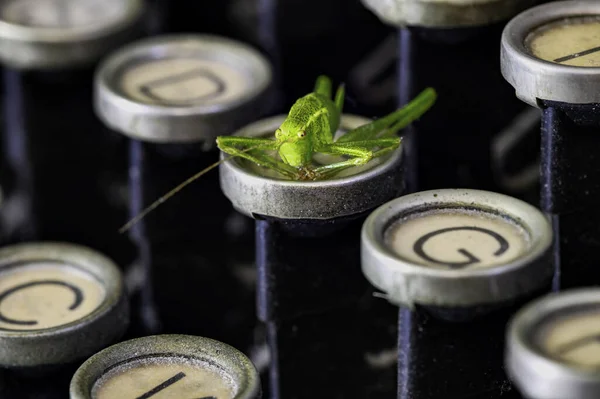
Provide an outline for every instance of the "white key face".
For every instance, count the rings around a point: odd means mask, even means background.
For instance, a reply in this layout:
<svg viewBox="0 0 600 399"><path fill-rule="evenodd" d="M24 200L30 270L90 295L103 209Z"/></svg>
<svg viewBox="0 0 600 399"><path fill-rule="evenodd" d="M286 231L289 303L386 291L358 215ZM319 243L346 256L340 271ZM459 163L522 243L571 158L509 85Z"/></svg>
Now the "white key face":
<svg viewBox="0 0 600 399"><path fill-rule="evenodd" d="M0 330L35 330L46 329L74 322L94 312L103 302L106 296L106 292L104 286L90 274L74 267L59 263L45 262L14 267L0 273Z"/></svg>
<svg viewBox="0 0 600 399"><path fill-rule="evenodd" d="M526 38L525 45L533 55L543 60L565 65L584 67L600 67L600 15L599 17L573 18L546 25L534 31Z"/></svg>
<svg viewBox="0 0 600 399"><path fill-rule="evenodd" d="M140 102L168 106L182 106L207 105L238 100L250 87L249 78L240 71L221 62L189 58L167 59L149 61L132 66L123 73L120 84L125 94L132 99Z"/></svg>
<svg viewBox="0 0 600 399"><path fill-rule="evenodd" d="M551 319L542 325L537 335L537 339L543 351L555 359L580 368L595 369L600 369L600 309L576 312L567 316L557 317Z"/></svg>
<svg viewBox="0 0 600 399"><path fill-rule="evenodd" d="M126 11L126 1L120 0L11 0L3 2L1 12L1 18L6 21L26 26L52 28L70 28L109 24L121 18Z"/></svg>
<svg viewBox="0 0 600 399"><path fill-rule="evenodd" d="M487 268L505 264L514 260L526 253L529 246L529 237L526 231L517 224L495 215L476 211L453 209L446 209L413 214L397 221L387 229L384 236L385 244L398 256L411 262L424 266L447 269Z"/></svg>
<svg viewBox="0 0 600 399"><path fill-rule="evenodd" d="M101 399L128 398L149 399L234 399L237 390L232 380L224 373L217 368L206 363L183 358L156 357L139 360L133 360L114 368L97 381L92 388L92 399Z"/></svg>

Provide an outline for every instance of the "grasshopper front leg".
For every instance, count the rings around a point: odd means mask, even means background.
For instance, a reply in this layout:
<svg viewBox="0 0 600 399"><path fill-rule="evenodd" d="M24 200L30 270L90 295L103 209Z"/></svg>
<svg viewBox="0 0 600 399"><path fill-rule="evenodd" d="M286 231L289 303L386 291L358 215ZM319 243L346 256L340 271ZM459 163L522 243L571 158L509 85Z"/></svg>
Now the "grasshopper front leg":
<svg viewBox="0 0 600 399"><path fill-rule="evenodd" d="M217 145L220 150L228 154L244 158L266 168L275 170L285 176L295 179L298 175L298 170L287 164L272 157L262 152L268 150L276 150L278 145L276 141L268 139L247 137L231 136L217 137Z"/></svg>
<svg viewBox="0 0 600 399"><path fill-rule="evenodd" d="M329 144L318 150L320 152L336 155L344 155L354 157L347 160L315 168L314 172L322 177L329 177L351 166L359 166L364 165L374 158L384 155L397 149L402 139L397 137L395 138L386 138L356 141L345 143L335 143ZM373 153L372 148L380 148Z"/></svg>

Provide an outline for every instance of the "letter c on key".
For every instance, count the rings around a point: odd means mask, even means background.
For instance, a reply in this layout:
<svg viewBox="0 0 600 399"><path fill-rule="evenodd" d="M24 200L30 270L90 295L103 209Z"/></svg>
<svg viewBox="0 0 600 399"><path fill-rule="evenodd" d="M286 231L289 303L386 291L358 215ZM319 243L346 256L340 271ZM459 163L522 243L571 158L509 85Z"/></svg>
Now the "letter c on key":
<svg viewBox="0 0 600 399"><path fill-rule="evenodd" d="M75 298L68 310L74 310L82 304L83 300L83 292L77 287L64 281L54 280L43 280L41 281L35 281L22 284L16 286L7 290L0 295L0 304L9 296L18 291L31 287L41 285L57 285L65 287L71 290L74 294ZM0 321L11 324L22 325L36 325L38 321L24 321L11 319L5 316L0 311Z"/></svg>

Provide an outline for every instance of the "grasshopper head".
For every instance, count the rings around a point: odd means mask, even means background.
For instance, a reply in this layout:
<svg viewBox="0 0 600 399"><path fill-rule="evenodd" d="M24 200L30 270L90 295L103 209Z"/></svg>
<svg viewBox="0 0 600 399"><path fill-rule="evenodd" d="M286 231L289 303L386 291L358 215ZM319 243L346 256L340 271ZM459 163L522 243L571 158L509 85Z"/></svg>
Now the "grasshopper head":
<svg viewBox="0 0 600 399"><path fill-rule="evenodd" d="M275 136L276 140L279 144L278 148L278 152L282 160L287 164L294 167L300 167L309 163L312 158L312 146L310 140L307 139L307 132L299 129L287 129L283 126L275 131Z"/></svg>

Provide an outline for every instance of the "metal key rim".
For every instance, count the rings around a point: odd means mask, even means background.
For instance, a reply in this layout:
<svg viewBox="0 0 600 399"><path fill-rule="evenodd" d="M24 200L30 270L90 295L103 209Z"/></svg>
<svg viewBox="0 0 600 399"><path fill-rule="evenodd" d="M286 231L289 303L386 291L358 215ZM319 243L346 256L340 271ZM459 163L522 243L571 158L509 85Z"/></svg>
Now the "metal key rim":
<svg viewBox="0 0 600 399"><path fill-rule="evenodd" d="M305 219L325 220L358 214L373 208L381 204L398 190L392 182L397 179L398 169L403 158L401 144L400 148L376 165L366 170L349 176L337 177L320 181L298 181L279 179L261 176L246 169L233 159L220 165L220 175L221 189L238 211L252 218L255 214L284 219ZM265 131L275 132L287 115L278 115L249 124L233 135L257 137L265 136ZM340 127L353 128L372 121L360 116L343 114ZM367 189L370 182L382 181L377 193ZM228 156L222 153L221 160ZM288 206L291 202L298 206ZM342 191L346 195L339 195ZM303 201L296 201L299 197ZM384 181L391 183L385 185ZM330 196L329 200L323 200Z"/></svg>
<svg viewBox="0 0 600 399"><path fill-rule="evenodd" d="M537 28L546 24L561 20L567 17L600 16L600 2L593 0L569 0L544 4L531 8L512 19L506 26L502 34L501 49L501 72L505 79L515 88L517 97L528 104L540 108L539 100L549 100L575 104L585 104L600 103L600 67L580 67L556 64L536 57L529 53L524 43L528 35Z"/></svg>
<svg viewBox="0 0 600 399"><path fill-rule="evenodd" d="M416 304L429 306L452 307L468 307L500 303L516 299L542 286L551 278L553 271L550 261L552 238L552 227L547 217L534 207L513 197L487 191L466 189L443 189L418 192L395 199L379 207L366 218L361 234L361 262L364 275L373 285L386 293L389 301L398 305L412 307ZM401 216L435 209L441 207L455 209L476 209L482 212L506 216L522 226L529 234L531 243L525 254L505 264L481 269L441 269L424 267L397 255L384 244L383 235L391 223Z"/></svg>
<svg viewBox="0 0 600 399"><path fill-rule="evenodd" d="M201 130L211 130L221 117L227 119L236 112L249 113L253 107L253 103L266 94L271 86L272 72L269 62L253 47L235 40L211 34L169 34L140 40L123 47L112 54L101 63L95 74L94 105L97 114L106 125L134 139L159 142L180 142L201 141L220 133L219 128L204 134ZM117 83L119 75L127 66L153 59L168 59L169 54L180 55L180 52L192 56L202 55L212 60L223 61L229 64L239 62L252 78L250 88L241 96L235 99L208 104L190 105L165 105L140 102L125 95ZM186 132L178 134L158 133L154 130L158 126L168 131L167 126L172 123L179 124L181 130ZM191 125L197 125L194 129Z"/></svg>
<svg viewBox="0 0 600 399"><path fill-rule="evenodd" d="M121 342L104 349L91 357L82 364L74 374L70 384L70 399L91 399L91 390L95 383L113 366L143 358L152 357L164 357L175 356L189 358L209 363L220 368L232 378L237 383L238 393L234 399L255 399L260 397L261 388L259 376L255 367L247 357L234 347L213 339L197 336L173 334L166 334L137 338Z"/></svg>
<svg viewBox="0 0 600 399"><path fill-rule="evenodd" d="M549 316L571 308L581 308L587 305L593 305L600 308L600 289L587 287L549 294L530 302L516 313L507 326L506 335L505 365L510 378L517 384L521 392L537 399L557 399L567 397L575 397L583 399L597 398L597 393L600 388L600 378L598 371L584 370L568 366L545 355L531 341L531 334L534 328L541 324Z"/></svg>

